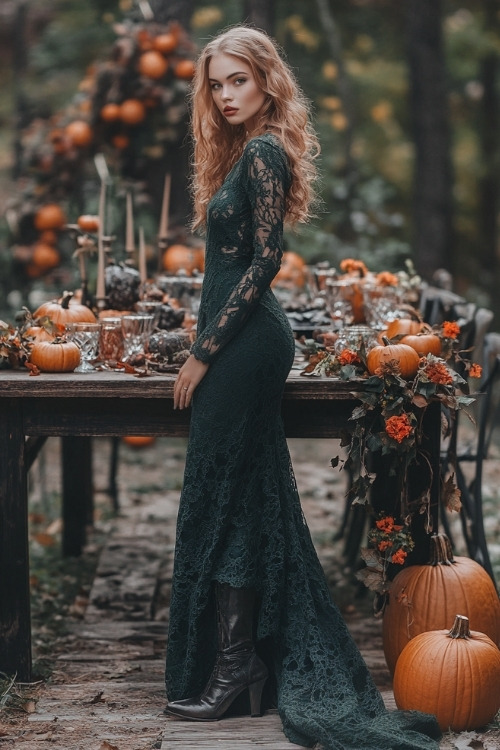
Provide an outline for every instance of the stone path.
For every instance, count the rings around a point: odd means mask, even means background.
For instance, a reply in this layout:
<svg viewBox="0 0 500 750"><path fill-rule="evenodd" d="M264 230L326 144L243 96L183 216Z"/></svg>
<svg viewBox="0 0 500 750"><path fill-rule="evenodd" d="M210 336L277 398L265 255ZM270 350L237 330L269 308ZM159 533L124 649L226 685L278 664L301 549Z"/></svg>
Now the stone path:
<svg viewBox="0 0 500 750"><path fill-rule="evenodd" d="M200 724L170 720L162 714L165 703L163 676L165 639L173 556L175 525L185 443L159 439L153 448L140 452L122 446L119 479L122 510L117 518L101 523L107 534L88 599L66 624L68 634L54 645L55 668L49 681L39 686L37 698L25 722L0 732L0 747L34 750L50 747L66 750L201 750L261 748L268 750L291 750L294 746L285 739L278 714L272 711L259 719L245 717ZM340 547L332 542L332 533L338 526L343 508L344 477L331 469L329 460L337 448L322 441L289 441L305 513L321 559L340 607L389 708L394 706L390 680L382 652L381 623L370 614L369 597L357 598L340 565ZM98 483L106 476L108 444L102 440L94 452ZM58 461L51 461L44 482L58 482ZM103 493L96 493L100 515L110 502ZM440 746L445 749L458 747L447 737Z"/></svg>

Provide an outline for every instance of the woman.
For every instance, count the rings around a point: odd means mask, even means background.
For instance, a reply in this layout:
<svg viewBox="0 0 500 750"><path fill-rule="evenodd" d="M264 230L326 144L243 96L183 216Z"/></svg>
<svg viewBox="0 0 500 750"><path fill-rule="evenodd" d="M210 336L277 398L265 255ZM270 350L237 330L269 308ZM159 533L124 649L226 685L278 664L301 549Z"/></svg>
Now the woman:
<svg viewBox="0 0 500 750"><path fill-rule="evenodd" d="M292 742L309 746L318 741L328 750L436 749L438 745L424 734L440 735L433 717L388 712L339 613L332 601L301 510L280 416L281 395L294 355L294 340L288 321L269 287L281 263L284 224L308 219L317 142L310 126L306 102L274 44L265 34L250 28L236 26L210 42L200 55L193 87L193 131L195 142L195 226L206 225L206 263L196 342L174 385L174 407L193 407L183 490L179 511L166 666L167 715L199 721L216 720L248 693L252 715L258 715L264 705L276 700L286 734Z"/></svg>

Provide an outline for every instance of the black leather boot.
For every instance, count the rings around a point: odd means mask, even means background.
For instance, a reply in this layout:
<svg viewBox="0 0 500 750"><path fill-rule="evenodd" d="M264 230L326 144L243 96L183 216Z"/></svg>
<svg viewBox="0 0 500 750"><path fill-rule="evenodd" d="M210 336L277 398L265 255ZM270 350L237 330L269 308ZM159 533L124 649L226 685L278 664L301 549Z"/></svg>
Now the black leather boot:
<svg viewBox="0 0 500 750"><path fill-rule="evenodd" d="M253 640L253 617L255 594L254 589L244 588L233 588L228 585L216 582L216 595L218 622L218 651L215 665L210 678L202 694L195 698L169 702L165 710L166 714L180 718L197 721L211 721L220 719L239 695L248 689L249 693L251 716L261 715L261 696L268 674L267 667L256 653Z"/></svg>

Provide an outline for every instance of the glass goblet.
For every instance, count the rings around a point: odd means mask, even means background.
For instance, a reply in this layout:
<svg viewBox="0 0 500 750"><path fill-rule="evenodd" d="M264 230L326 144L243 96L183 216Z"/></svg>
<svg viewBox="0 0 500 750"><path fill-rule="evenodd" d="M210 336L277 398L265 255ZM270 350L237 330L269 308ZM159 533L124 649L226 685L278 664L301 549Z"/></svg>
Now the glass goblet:
<svg viewBox="0 0 500 750"><path fill-rule="evenodd" d="M131 314L122 316L121 322L122 328L124 347L124 355L123 359L126 363L136 355L143 353L145 344L153 330L154 324L154 316L151 314Z"/></svg>
<svg viewBox="0 0 500 750"><path fill-rule="evenodd" d="M79 373L86 373L94 371L94 368L90 361L96 358L98 348L101 325L99 322L94 323L86 322L76 322L65 325L69 340L74 341L80 350L81 359L80 363L74 372Z"/></svg>

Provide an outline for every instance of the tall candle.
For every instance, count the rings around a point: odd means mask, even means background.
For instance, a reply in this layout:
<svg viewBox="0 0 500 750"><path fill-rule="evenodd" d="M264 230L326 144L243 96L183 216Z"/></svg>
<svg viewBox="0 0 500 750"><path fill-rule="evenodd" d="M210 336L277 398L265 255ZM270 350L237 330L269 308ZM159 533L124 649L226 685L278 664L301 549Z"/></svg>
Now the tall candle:
<svg viewBox="0 0 500 750"><path fill-rule="evenodd" d="M99 203L99 217L98 240L98 260L97 269L96 292L97 301L105 299L105 256L103 240L105 219L106 187L106 183L102 179Z"/></svg>
<svg viewBox="0 0 500 750"><path fill-rule="evenodd" d="M126 252L133 254L135 249L134 240L134 225L132 205L132 196L129 191L126 196L126 233L125 248Z"/></svg>
<svg viewBox="0 0 500 750"><path fill-rule="evenodd" d="M145 243L144 238L144 232L143 227L139 227L139 257L138 259L139 271L141 283L145 283L147 278L146 255Z"/></svg>
<svg viewBox="0 0 500 750"><path fill-rule="evenodd" d="M165 179L163 197L161 215L160 220L159 233L158 235L160 239L164 239L167 237L168 227L168 218L170 198L171 179L171 175L167 172Z"/></svg>

